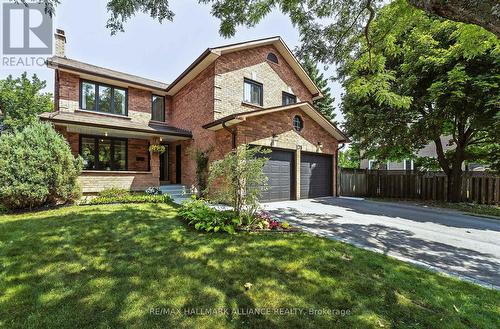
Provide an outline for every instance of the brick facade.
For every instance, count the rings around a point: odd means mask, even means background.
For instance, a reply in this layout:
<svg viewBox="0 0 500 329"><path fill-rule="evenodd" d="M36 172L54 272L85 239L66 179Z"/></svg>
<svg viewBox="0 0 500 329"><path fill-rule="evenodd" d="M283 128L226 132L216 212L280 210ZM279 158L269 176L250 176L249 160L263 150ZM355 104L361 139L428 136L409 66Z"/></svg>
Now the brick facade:
<svg viewBox="0 0 500 329"><path fill-rule="evenodd" d="M172 96L165 96L165 118L168 125L191 131L193 138L189 140L171 141L162 141L158 139L130 138L130 134L123 137L128 138L128 172L96 172L88 171L82 174L81 179L85 192L96 192L106 187L115 186L137 190L159 185L159 154L149 154L148 147L150 143L168 143L169 182L174 183L181 183L189 186L196 183L196 164L190 155L194 148L202 149L213 148L210 161L222 158L231 148L231 134L225 129L214 131L203 129L203 125L230 114L254 110L257 108L243 103L244 77L263 83L263 108L278 106L282 105L282 93L286 92L296 95L298 101L312 102L313 95L274 46L268 45L234 52L222 55ZM254 144L285 149L296 150L299 145L302 151L327 154L335 157L338 143L328 132L301 110L297 109L272 113L251 118L230 128L237 130L237 144ZM58 105L61 111L78 111L80 79L76 74L59 71ZM128 86L128 112L130 120L149 124L151 117L151 98L153 93L149 90ZM58 128L68 141L74 154L79 153L79 134ZM176 148L179 144L181 148L181 181L176 180ZM304 122L304 129L300 133L293 130L292 120L295 115L300 115ZM271 52L277 56L278 64L268 61L266 56ZM296 157L300 160L300 152Z"/></svg>
<svg viewBox="0 0 500 329"><path fill-rule="evenodd" d="M274 46L265 46L257 48L249 49L235 52L224 55L217 59L215 67L215 73L216 77L215 82L215 120L231 114L255 109L242 104L243 96L243 81L245 77L263 84L263 108L282 106L282 91L296 95L298 101L312 101L312 95ZM278 57L278 64L267 60L267 56L270 52L274 54Z"/></svg>

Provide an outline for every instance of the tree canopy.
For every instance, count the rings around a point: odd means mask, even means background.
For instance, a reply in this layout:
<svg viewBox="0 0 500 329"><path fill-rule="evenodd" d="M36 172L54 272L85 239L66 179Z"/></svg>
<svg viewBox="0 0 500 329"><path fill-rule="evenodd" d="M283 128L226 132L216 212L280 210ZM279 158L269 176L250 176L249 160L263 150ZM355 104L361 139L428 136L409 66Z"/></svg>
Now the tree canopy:
<svg viewBox="0 0 500 329"><path fill-rule="evenodd" d="M328 84L328 79L324 77L324 74L320 72L315 61L312 60L309 56L305 56L301 62L303 67L310 77L320 90L323 95L323 97L314 101L313 103L316 108L326 117L331 121L334 120L336 115L334 111L334 99L331 94L331 90Z"/></svg>
<svg viewBox="0 0 500 329"><path fill-rule="evenodd" d="M30 81L25 71L19 78L14 78L10 76L0 81L0 110L3 115L3 124L7 130L14 130L23 128L37 120L38 114L45 112L50 112L54 109L50 94L40 92L46 87L46 82L40 79L34 74Z"/></svg>
<svg viewBox="0 0 500 329"><path fill-rule="evenodd" d="M346 118L346 128L366 156L375 156L379 159L401 159L411 155L430 141L435 143L439 163L453 185L452 175L459 179L462 163L466 161L486 160L497 164L500 153L499 123L500 117L500 42L494 35L476 26L437 19L411 7L404 0L398 0L383 8L372 26L372 35L382 41L370 51L365 38L356 38L357 50L353 57L345 61L340 70L346 92L344 97L342 110ZM455 147L444 153L440 136L451 136L448 143ZM404 24L394 26L392 17L400 12L405 12ZM393 29L387 34L387 25L392 25Z"/></svg>
<svg viewBox="0 0 500 329"><path fill-rule="evenodd" d="M255 25L274 9L278 9L290 17L291 21L298 27L303 36L317 35L317 40L309 40L312 45L322 45L323 49L334 47L340 48L350 35L359 34L368 28L378 8L387 1L381 0L256 0L251 1L231 0L197 0L201 3L211 5L213 15L221 20L220 31L223 36L234 36L237 26L242 25L250 27ZM410 4L425 11L430 14L456 21L475 24L484 28L500 36L500 6L497 0L407 0ZM165 20L172 21L175 13L170 9L169 0L108 0L107 9L110 15L106 25L110 30L112 34L124 30L124 23L138 13L145 13L161 22ZM47 12L53 15L60 0L40 0L45 6ZM28 0L10 0L17 2L28 3Z"/></svg>

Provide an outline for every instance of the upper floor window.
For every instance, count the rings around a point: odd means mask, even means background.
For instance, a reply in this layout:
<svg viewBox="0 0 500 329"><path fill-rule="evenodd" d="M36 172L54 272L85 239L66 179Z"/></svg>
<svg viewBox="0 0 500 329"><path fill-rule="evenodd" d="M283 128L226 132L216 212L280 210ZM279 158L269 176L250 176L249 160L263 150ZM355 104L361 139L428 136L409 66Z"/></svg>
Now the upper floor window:
<svg viewBox="0 0 500 329"><path fill-rule="evenodd" d="M100 112L127 116L127 90L125 89L99 83L87 81L82 81L80 89L80 108L84 110Z"/></svg>
<svg viewBox="0 0 500 329"><path fill-rule="evenodd" d="M278 64L278 60L277 56L274 53L270 52L267 56L267 60L268 60L274 63Z"/></svg>
<svg viewBox="0 0 500 329"><path fill-rule="evenodd" d="M152 115L151 119L155 121L159 121L164 122L165 120L165 97L156 95L152 95Z"/></svg>
<svg viewBox="0 0 500 329"><path fill-rule="evenodd" d="M262 84L252 80L244 78L244 102L254 104L256 105L263 106L263 86Z"/></svg>
<svg viewBox="0 0 500 329"><path fill-rule="evenodd" d="M282 95L282 105L286 105L295 104L297 101L297 99L295 95L285 92L283 92Z"/></svg>

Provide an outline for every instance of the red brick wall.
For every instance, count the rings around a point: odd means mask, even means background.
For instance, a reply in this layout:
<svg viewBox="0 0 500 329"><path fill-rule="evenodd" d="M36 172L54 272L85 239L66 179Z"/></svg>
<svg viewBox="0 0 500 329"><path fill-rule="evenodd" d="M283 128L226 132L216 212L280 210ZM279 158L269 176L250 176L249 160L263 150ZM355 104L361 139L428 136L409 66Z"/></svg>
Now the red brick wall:
<svg viewBox="0 0 500 329"><path fill-rule="evenodd" d="M129 86L128 91L128 107L129 111L135 111L150 114L152 107L151 102L152 92L145 90L137 89Z"/></svg>
<svg viewBox="0 0 500 329"><path fill-rule="evenodd" d="M298 110L283 111L271 113L266 115L249 118L244 122L237 125L237 140L238 144L247 143L247 144L257 140L269 137L273 134L279 135L289 131L293 131L292 120L295 115L300 115L304 122L304 128L298 134L311 143L315 145L319 142L323 144L322 153L327 154L335 154L338 141L317 123L301 110L297 109Z"/></svg>
<svg viewBox="0 0 500 329"><path fill-rule="evenodd" d="M171 113L167 112L170 118L169 123L173 126L190 130L193 135L193 140L173 143L170 144L170 169L171 181L175 182L175 149L176 145L181 144L182 150L182 178L182 183L188 185L195 184L195 176L196 166L194 161L190 159L189 152L190 148L195 147L203 149L215 144L215 133L202 128L204 124L213 121L214 95L214 65L212 64L180 90L177 94L172 97L171 104Z"/></svg>
<svg viewBox="0 0 500 329"><path fill-rule="evenodd" d="M59 99L69 101L74 101L79 102L79 78L77 75L61 71L59 71Z"/></svg>
<svg viewBox="0 0 500 329"><path fill-rule="evenodd" d="M128 139L128 170L135 171L147 171L149 168L149 149L148 151L149 144L148 140L138 139ZM143 158L143 161L137 161L137 157Z"/></svg>

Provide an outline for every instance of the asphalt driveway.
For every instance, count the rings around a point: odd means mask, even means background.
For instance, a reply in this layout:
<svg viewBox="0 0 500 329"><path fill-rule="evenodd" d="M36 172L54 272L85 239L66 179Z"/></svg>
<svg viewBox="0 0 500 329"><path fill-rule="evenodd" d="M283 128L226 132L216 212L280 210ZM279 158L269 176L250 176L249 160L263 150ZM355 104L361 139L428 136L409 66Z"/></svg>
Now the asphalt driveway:
<svg viewBox="0 0 500 329"><path fill-rule="evenodd" d="M404 260L428 267L486 285L491 285L500 290L500 220L466 215L456 211L392 202L382 202L356 199L338 198L320 198L305 200L268 203L263 206L277 217L318 235L341 240Z"/></svg>

